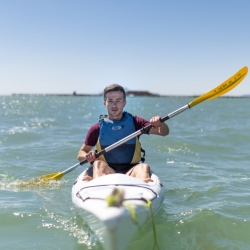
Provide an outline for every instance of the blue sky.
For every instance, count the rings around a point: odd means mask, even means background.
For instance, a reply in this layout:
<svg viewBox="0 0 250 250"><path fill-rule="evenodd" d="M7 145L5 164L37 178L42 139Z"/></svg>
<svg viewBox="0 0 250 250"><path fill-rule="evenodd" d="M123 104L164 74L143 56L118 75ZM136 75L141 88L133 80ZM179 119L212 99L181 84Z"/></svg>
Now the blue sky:
<svg viewBox="0 0 250 250"><path fill-rule="evenodd" d="M0 0L0 95L19 93L38 93L42 94L57 93L70 94L74 91L80 94L96 94L101 92L108 84L117 83L130 90L144 90L165 95L200 95L212 89L227 79L244 66L250 67L250 0L171 0L67 0ZM248 75L241 84L231 91L228 95L234 96L250 94L250 78Z"/></svg>

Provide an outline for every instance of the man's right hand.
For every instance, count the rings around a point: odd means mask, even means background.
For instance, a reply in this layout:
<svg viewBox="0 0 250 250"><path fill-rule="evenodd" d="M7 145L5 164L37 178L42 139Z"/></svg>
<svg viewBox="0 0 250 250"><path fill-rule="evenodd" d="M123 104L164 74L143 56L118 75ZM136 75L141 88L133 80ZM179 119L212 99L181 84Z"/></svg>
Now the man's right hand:
<svg viewBox="0 0 250 250"><path fill-rule="evenodd" d="M88 162L92 162L96 159L95 152L93 151L91 151L86 154L86 159Z"/></svg>

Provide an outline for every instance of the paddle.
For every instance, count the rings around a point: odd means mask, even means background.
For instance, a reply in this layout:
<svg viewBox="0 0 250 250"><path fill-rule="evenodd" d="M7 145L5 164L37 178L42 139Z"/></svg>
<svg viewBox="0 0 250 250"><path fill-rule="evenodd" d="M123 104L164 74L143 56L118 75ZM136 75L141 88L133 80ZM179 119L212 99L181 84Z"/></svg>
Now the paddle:
<svg viewBox="0 0 250 250"><path fill-rule="evenodd" d="M208 92L198 97L189 103L171 113L166 116L161 118L161 123L188 109L204 101L213 99L223 95L235 87L243 80L246 75L248 71L248 67L244 67L227 80L215 88ZM133 138L140 135L145 133L151 129L153 125L149 124L151 125L146 126L130 135L96 153L96 158L103 154L123 144ZM62 172L53 173L42 176L31 180L33 184L33 182L40 181L59 180L66 174L72 171L78 167L88 162L89 161L85 160L72 166Z"/></svg>

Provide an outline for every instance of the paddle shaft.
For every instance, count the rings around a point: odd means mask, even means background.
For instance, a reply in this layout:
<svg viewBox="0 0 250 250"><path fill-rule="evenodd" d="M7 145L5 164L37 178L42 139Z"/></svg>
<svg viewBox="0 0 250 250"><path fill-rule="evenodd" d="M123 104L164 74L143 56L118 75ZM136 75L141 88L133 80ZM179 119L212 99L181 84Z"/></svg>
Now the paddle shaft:
<svg viewBox="0 0 250 250"><path fill-rule="evenodd" d="M176 110L172 112L166 116L161 118L161 122L163 122L167 120L200 103L206 100L210 100L214 98L216 98L224 94L232 89L236 86L243 80L246 75L248 71L248 67L244 67L231 77L221 84L207 93L200 96L191 102ZM133 138L147 132L152 128L152 124L150 124L128 136L109 146L99 152L96 153L96 158L123 144ZM63 175L70 172L80 166L88 162L89 161L85 160L81 162L76 164L62 172L59 174Z"/></svg>
<svg viewBox="0 0 250 250"><path fill-rule="evenodd" d="M146 133L152 128L152 125L150 124L124 138L109 146L98 152L97 152L95 156L98 157L106 153L123 144L131 139ZM167 120L190 108L188 104L187 104L182 107L172 112L166 116L161 118L161 122L163 122ZM85 160L80 162L63 171L63 175L68 173L72 171L78 167L87 163L89 162L85 159Z"/></svg>
<svg viewBox="0 0 250 250"><path fill-rule="evenodd" d="M152 128L152 124L150 124L122 139L115 143L107 147L99 152L96 153L96 157L98 157L103 154L108 152L117 147L121 145L135 137L146 133ZM177 111L172 112L166 116L161 118L161 122L163 122L167 120L184 111L189 108L188 104L176 110ZM82 162L81 161L80 165L84 164L86 160Z"/></svg>

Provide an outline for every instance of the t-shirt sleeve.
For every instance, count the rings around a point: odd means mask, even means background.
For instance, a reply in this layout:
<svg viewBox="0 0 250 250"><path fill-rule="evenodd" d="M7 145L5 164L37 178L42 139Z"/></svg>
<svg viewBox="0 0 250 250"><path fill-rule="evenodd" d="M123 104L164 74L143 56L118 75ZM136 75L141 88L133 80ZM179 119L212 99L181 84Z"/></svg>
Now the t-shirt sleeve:
<svg viewBox="0 0 250 250"><path fill-rule="evenodd" d="M141 129L141 128L145 127L151 123L147 120L143 118L136 116L134 116L135 126L136 131ZM149 131L147 131L146 134L149 134Z"/></svg>
<svg viewBox="0 0 250 250"><path fill-rule="evenodd" d="M98 140L99 135L100 127L99 123L97 123L93 125L89 130L85 139L85 145L91 146L95 146Z"/></svg>

